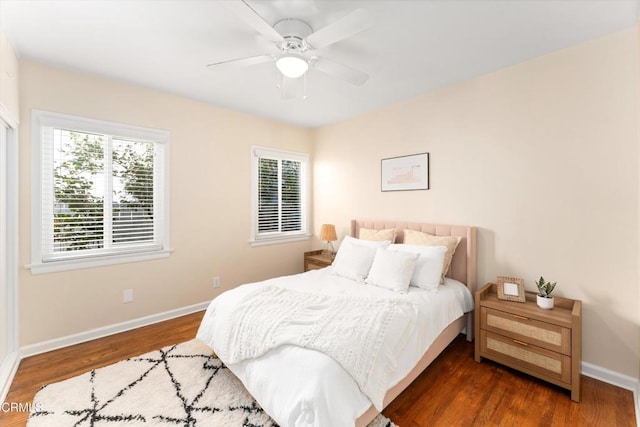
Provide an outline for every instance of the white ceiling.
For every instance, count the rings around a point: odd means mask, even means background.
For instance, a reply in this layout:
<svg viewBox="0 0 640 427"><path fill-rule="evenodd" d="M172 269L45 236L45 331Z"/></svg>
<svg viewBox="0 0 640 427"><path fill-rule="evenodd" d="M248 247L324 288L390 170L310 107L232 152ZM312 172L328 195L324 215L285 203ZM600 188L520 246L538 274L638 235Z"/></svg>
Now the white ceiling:
<svg viewBox="0 0 640 427"><path fill-rule="evenodd" d="M154 0L58 1L0 0L0 31L4 32L20 58L97 74L180 95L212 104L306 127L315 127L338 121L404 99L515 64L607 34L635 26L638 16L638 0L499 0L495 1L427 0L364 0L348 1L326 0L246 0L270 25L286 17L306 20L316 31L358 8L366 9L375 21L372 28L321 50L322 56L367 72L372 77L360 88L329 77L315 70L308 72L307 89L308 99L282 100L276 86L277 74L273 62L230 71L211 71L205 64L269 52L269 42L227 8L222 0Z"/></svg>

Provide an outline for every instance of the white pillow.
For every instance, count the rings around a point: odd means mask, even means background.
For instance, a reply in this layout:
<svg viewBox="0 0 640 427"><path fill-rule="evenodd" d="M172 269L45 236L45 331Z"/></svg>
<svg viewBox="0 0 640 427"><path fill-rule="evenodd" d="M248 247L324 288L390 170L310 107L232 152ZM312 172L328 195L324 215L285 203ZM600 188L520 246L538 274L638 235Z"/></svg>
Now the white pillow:
<svg viewBox="0 0 640 427"><path fill-rule="evenodd" d="M386 248L390 243L390 241L367 241L354 238L349 236L345 236L339 248L332 266L333 270L333 274L350 279L362 282L368 275L376 253L377 248Z"/></svg>
<svg viewBox="0 0 640 427"><path fill-rule="evenodd" d="M428 246L447 246L447 252L445 256L442 275L440 280L440 284L444 284L444 279L449 269L456 249L462 238L458 236L437 236L427 233L415 230L404 229L404 243L407 244L423 245Z"/></svg>
<svg viewBox="0 0 640 427"><path fill-rule="evenodd" d="M442 276L444 260L447 252L447 246L431 246L400 244L395 244L388 247L389 251L397 251L407 253L411 253L419 255L413 275L410 282L410 285L429 290L437 290Z"/></svg>
<svg viewBox="0 0 640 427"><path fill-rule="evenodd" d="M399 251L391 251L379 247L376 251L375 257L368 276L366 279L367 284L383 288L402 293L406 293L416 266L416 263L420 255L416 253L412 253Z"/></svg>

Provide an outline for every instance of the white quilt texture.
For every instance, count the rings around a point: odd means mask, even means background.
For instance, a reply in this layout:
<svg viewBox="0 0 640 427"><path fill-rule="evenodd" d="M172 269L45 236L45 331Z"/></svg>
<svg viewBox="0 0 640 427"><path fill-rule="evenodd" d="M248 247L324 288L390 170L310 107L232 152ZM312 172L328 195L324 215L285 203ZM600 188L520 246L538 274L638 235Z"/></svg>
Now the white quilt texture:
<svg viewBox="0 0 640 427"><path fill-rule="evenodd" d="M398 359L415 327L417 314L417 308L413 302L404 298L321 295L311 292L304 292L273 286L257 288L244 298L224 320L224 327L215 329L213 341L220 350L217 355L224 361L230 364L260 357L269 351L286 344L320 351L339 363L350 375L378 410L382 410L384 397L391 376L395 371Z"/></svg>
<svg viewBox="0 0 640 427"><path fill-rule="evenodd" d="M400 295L386 289L370 286L333 275L330 268L244 285L222 294L211 303L196 336L211 347L242 382L267 413L281 426L310 427L352 427L356 419L373 404L351 375L333 358L319 351L290 344L281 345L268 351L260 357L229 363L224 356L227 349L216 341L216 331L228 330L229 325L225 323L234 309L259 288L274 287L328 296L346 296L350 298L381 298L388 297L405 299L419 308L416 323L404 349L388 378L387 390L408 374L441 331L464 313L473 309L473 300L471 294L463 284L449 279L436 293L413 287L409 287L409 293ZM397 331L403 331L402 325L396 324Z"/></svg>

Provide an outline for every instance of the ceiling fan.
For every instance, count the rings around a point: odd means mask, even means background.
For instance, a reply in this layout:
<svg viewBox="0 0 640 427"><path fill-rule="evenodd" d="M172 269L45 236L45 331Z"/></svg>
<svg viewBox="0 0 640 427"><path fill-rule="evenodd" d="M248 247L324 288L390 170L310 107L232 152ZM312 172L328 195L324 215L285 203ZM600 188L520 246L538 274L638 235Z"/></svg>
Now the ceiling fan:
<svg viewBox="0 0 640 427"><path fill-rule="evenodd" d="M308 24L301 20L288 18L280 20L272 26L263 19L245 0L239 0L231 2L224 2L226 6L268 40L274 44L275 48L273 53L218 62L206 65L211 69L217 70L226 68L256 65L274 61L284 80L296 79L304 75L311 68L358 86L364 84L369 78L368 74L352 67L329 60L316 54L319 49L347 38L367 29L373 24L372 20L368 12L363 9L357 9L325 27L316 31Z"/></svg>

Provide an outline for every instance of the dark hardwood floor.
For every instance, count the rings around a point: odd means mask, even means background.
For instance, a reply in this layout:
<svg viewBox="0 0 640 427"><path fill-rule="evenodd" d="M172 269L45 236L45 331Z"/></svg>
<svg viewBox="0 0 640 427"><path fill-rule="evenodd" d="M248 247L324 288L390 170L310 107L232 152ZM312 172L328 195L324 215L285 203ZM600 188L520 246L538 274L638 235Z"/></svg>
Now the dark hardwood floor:
<svg viewBox="0 0 640 427"><path fill-rule="evenodd" d="M446 426L588 426L619 427L636 425L632 392L585 376L581 377L582 389L580 403L571 401L569 391L484 359L480 364L474 361L474 347L461 334L404 392L382 412L401 427Z"/></svg>
<svg viewBox="0 0 640 427"><path fill-rule="evenodd" d="M473 358L473 346L460 335L422 375L383 412L388 417L401 427L454 426L636 426L632 392L582 376L582 403L571 402L568 391L488 361L476 363ZM200 312L157 324L24 359L21 363L5 402L29 403L41 385L63 380L81 373L159 348L193 338L204 313ZM28 413L0 411L0 427L21 426L26 424Z"/></svg>
<svg viewBox="0 0 640 427"><path fill-rule="evenodd" d="M43 385L63 380L97 368L112 364L124 359L177 343L186 341L194 338L204 313L203 311L141 328L34 356L22 360L5 401L25 404L31 402L38 389ZM28 413L18 412L0 411L0 427L14 427L26 425Z"/></svg>

